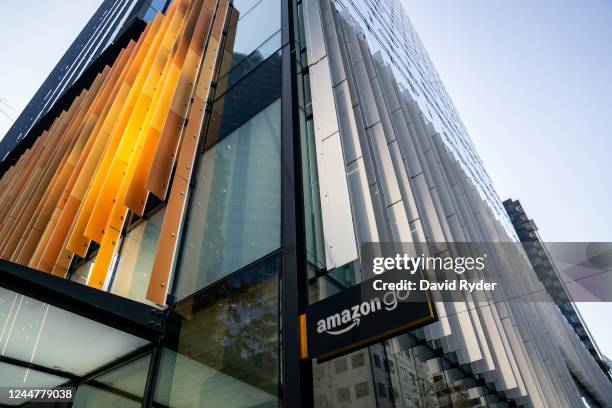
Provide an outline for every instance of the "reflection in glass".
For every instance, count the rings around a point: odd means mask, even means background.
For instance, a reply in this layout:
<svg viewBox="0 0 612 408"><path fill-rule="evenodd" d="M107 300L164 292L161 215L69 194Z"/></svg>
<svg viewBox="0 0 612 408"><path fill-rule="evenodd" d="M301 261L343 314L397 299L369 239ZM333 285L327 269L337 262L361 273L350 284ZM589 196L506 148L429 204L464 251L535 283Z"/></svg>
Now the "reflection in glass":
<svg viewBox="0 0 612 408"><path fill-rule="evenodd" d="M6 289L0 287L0 327L6 328L0 339L0 355L78 375L84 375L131 352L136 349L145 345L146 341L108 326L99 323Z"/></svg>
<svg viewBox="0 0 612 408"><path fill-rule="evenodd" d="M194 190L183 249L183 256L179 267L178 298L183 298L273 251L280 247L280 100L277 100L234 131L204 154L200 161L196 188Z"/></svg>
<svg viewBox="0 0 612 408"><path fill-rule="evenodd" d="M114 294L147 304L154 305L154 303L146 300L146 293L156 252L165 211L164 208L139 224L133 229L127 233L123 240L117 268L112 285L111 292Z"/></svg>
<svg viewBox="0 0 612 408"><path fill-rule="evenodd" d="M176 351L164 349L155 398L156 403L175 408L188 407L261 408L278 406L278 339L279 331L278 278L279 258L271 257L248 269L237 273L208 289L178 304L174 313L182 320Z"/></svg>
<svg viewBox="0 0 612 408"><path fill-rule="evenodd" d="M101 375L88 382L88 384L82 385L78 388L73 407L103 408L110 407L118 408L129 407L140 407L143 398L150 360L150 356L149 355L136 361L119 367L107 373Z"/></svg>
<svg viewBox="0 0 612 408"><path fill-rule="evenodd" d="M244 124L254 116L280 97L281 91L281 76L282 70L280 53L275 53L251 72L247 77L243 79L216 100L212 107L211 119L206 137L206 148L210 147Z"/></svg>
<svg viewBox="0 0 612 408"><path fill-rule="evenodd" d="M258 48L278 31L280 30L281 21L280 14L281 11L280 0L263 0L255 5L250 2L237 2L232 18L228 32L234 33L233 48L233 53L245 56L250 54ZM222 75L230 68L241 61L237 60L228 65L222 64L225 68L219 73Z"/></svg>

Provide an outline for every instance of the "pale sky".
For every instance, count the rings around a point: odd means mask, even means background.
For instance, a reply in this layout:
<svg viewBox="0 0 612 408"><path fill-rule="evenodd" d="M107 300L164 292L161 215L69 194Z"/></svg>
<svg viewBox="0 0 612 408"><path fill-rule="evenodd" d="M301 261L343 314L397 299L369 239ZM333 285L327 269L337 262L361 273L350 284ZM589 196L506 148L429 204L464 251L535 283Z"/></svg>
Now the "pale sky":
<svg viewBox="0 0 612 408"><path fill-rule="evenodd" d="M519 199L530 218L534 219L544 240L564 242L585 241L612 242L612 2L605 0L403 0L407 12L437 69L479 153L500 197ZM612 359L612 303L581 303L579 307L602 352Z"/></svg>
<svg viewBox="0 0 612 408"><path fill-rule="evenodd" d="M529 216L535 220L544 239L551 241L612 241L612 184L610 177L612 166L612 29L612 2L604 0L460 0L403 0L409 15L424 43L480 154L501 198L520 199ZM0 17L0 99L11 105L13 110L0 102L0 107L15 119L99 5L102 0L24 0L4 3ZM612 325L606 324L612 312L612 304L581 304L581 309L602 351L612 358ZM12 123L0 112L0 138Z"/></svg>

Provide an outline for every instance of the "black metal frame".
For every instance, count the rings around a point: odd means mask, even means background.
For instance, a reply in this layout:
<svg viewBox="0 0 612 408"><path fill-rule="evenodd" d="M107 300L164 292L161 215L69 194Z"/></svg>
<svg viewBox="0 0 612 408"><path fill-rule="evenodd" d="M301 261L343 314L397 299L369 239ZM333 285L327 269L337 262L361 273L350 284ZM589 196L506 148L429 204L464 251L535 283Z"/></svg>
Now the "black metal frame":
<svg viewBox="0 0 612 408"><path fill-rule="evenodd" d="M281 374L280 393L284 407L309 407L313 405L312 386L312 367L310 361L301 361L300 347L299 315L304 313L308 302L307 293L307 275L303 197L299 118L298 62L297 55L300 51L297 39L297 4L295 0L286 0L281 2L282 58L281 135L281 150L282 158L281 181L281 221L282 263L280 284L281 308Z"/></svg>
<svg viewBox="0 0 612 408"><path fill-rule="evenodd" d="M0 286L59 308L72 312L89 319L156 343L160 341L164 333L165 315L163 311L147 305L55 276L4 260L0 260Z"/></svg>

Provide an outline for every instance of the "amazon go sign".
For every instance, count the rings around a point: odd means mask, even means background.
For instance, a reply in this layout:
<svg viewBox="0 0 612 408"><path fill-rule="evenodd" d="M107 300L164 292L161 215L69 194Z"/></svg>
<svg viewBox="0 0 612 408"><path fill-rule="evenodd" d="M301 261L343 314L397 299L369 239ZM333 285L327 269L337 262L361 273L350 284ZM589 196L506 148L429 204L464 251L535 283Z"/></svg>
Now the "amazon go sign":
<svg viewBox="0 0 612 408"><path fill-rule="evenodd" d="M382 279L391 282L401 278L406 280L406 274L396 271L390 271L376 277L344 290L337 294L311 305L306 314L301 316L302 340L302 358L316 358L323 361L389 338L436 320L435 312L426 291L378 291L373 289L373 279Z"/></svg>

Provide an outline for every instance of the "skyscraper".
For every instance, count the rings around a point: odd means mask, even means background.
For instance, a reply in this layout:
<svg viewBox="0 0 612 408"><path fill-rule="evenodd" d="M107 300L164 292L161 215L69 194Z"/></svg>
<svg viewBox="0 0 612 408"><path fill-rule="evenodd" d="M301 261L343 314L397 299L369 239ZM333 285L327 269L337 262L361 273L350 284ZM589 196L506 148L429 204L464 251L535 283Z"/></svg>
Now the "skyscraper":
<svg viewBox="0 0 612 408"><path fill-rule="evenodd" d="M8 159L12 165L11 157L6 157L32 128L54 105L58 100L74 83L83 73L87 67L101 55L103 51L119 37L123 31L133 23L135 19L149 21L155 13L163 11L170 0L105 0L80 33L62 57L16 120L13 125L0 141L0 163Z"/></svg>
<svg viewBox="0 0 612 408"><path fill-rule="evenodd" d="M546 298L452 104L400 4L392 1L360 2L320 0L177 0L90 71L91 81L76 86L48 126L32 130L0 180L0 325L0 376L5 386L76 387L75 406L129 405L183 407L349 407L581 406L583 400L604 406L612 385L555 307ZM392 243L412 255L457 256L464 242L475 242L486 254L503 289L485 298L463 292L456 301L428 300L429 314L417 322L398 322L397 334L376 333L371 341L315 359L305 330L312 307L342 294L370 278L366 254L369 243ZM338 319L340 335L353 329ZM509 301L518 292L521 302Z"/></svg>
<svg viewBox="0 0 612 408"><path fill-rule="evenodd" d="M559 309L586 347L603 370L607 373L609 369L574 303L569 292L548 252L547 248L540 235L535 220L529 219L519 200L506 199L503 204L514 227L525 251L536 274Z"/></svg>

